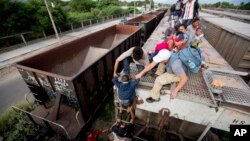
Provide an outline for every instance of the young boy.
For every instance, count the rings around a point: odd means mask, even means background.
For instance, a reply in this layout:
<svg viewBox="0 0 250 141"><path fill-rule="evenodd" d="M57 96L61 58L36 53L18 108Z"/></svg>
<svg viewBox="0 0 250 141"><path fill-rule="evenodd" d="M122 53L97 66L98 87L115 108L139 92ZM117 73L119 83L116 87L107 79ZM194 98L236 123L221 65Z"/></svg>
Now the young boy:
<svg viewBox="0 0 250 141"><path fill-rule="evenodd" d="M203 32L201 28L197 28L195 33L195 37L191 40L191 47L201 47L202 46L202 42L201 38L204 36Z"/></svg>
<svg viewBox="0 0 250 141"><path fill-rule="evenodd" d="M118 99L120 108L119 112L122 113L122 108L123 106L127 107L131 107L133 103L133 101L136 95L135 90L136 87L139 83L139 79L134 80L130 81L129 80L129 76L127 75L123 75L121 78L121 83L118 79L118 77L114 76L112 80L112 81L118 89Z"/></svg>

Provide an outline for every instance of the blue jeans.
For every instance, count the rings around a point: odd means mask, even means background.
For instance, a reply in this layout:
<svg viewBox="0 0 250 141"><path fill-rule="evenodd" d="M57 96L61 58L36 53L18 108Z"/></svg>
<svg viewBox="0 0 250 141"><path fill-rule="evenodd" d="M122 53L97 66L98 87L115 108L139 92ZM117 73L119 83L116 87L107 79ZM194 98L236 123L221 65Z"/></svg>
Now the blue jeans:
<svg viewBox="0 0 250 141"><path fill-rule="evenodd" d="M186 19L188 20L183 20L183 24L185 24L187 26L191 24L193 19Z"/></svg>
<svg viewBox="0 0 250 141"><path fill-rule="evenodd" d="M178 19L181 15L181 11L180 10L176 10L175 12L178 17Z"/></svg>
<svg viewBox="0 0 250 141"><path fill-rule="evenodd" d="M148 55L149 61L152 62L153 61L153 57L157 55L159 51L155 50L155 52Z"/></svg>
<svg viewBox="0 0 250 141"><path fill-rule="evenodd" d="M125 75L129 75L130 73L130 63L133 62L132 58L130 57L128 57L124 59L123 62L124 70L123 71ZM141 65L136 64L136 66L138 70L138 72L140 72L145 68L143 67L145 66Z"/></svg>

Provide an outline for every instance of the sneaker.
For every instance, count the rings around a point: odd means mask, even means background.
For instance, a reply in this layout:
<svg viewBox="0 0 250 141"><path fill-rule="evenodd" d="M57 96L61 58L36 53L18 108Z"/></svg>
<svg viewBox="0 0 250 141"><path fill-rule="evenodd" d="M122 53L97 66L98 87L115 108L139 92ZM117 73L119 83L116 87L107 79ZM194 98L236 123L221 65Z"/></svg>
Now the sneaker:
<svg viewBox="0 0 250 141"><path fill-rule="evenodd" d="M156 100L151 97L150 97L145 100L149 103L158 102L160 101L160 99Z"/></svg>

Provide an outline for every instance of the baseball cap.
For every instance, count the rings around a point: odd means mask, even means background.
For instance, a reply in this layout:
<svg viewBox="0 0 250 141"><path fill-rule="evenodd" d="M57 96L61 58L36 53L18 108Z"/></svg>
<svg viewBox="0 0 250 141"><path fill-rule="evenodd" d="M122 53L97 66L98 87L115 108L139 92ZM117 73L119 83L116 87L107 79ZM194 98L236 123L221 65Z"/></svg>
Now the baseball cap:
<svg viewBox="0 0 250 141"><path fill-rule="evenodd" d="M162 49L162 51L161 49L155 57L153 57L153 61L157 63L161 62L165 60L168 60L170 58L171 54L171 52L166 49Z"/></svg>

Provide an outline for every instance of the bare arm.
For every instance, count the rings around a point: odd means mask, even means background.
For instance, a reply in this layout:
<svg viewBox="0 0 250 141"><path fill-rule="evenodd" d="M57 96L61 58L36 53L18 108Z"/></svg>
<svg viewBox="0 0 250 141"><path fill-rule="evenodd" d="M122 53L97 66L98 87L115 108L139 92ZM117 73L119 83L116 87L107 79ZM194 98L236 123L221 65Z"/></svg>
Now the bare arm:
<svg viewBox="0 0 250 141"><path fill-rule="evenodd" d="M120 61L121 61L130 56L131 56L133 51L134 47L131 48L125 52L123 53L116 59L114 67L114 71L113 76L116 77L117 77L117 70L119 66Z"/></svg>
<svg viewBox="0 0 250 141"><path fill-rule="evenodd" d="M142 71L138 74L136 75L136 79L138 79L144 76L145 72L146 73L156 66L158 63L157 63L153 61L150 63L150 64L145 67L143 71Z"/></svg>
<svg viewBox="0 0 250 141"><path fill-rule="evenodd" d="M115 77L119 76L117 74L117 69L119 66L119 62L121 62L116 59L114 67L114 71L113 76Z"/></svg>
<svg viewBox="0 0 250 141"><path fill-rule="evenodd" d="M173 98L174 98L178 95L177 94L181 88L183 88L186 83L188 79L187 75L184 73L183 73L179 75L180 79L180 80L176 88L172 91L171 96Z"/></svg>

